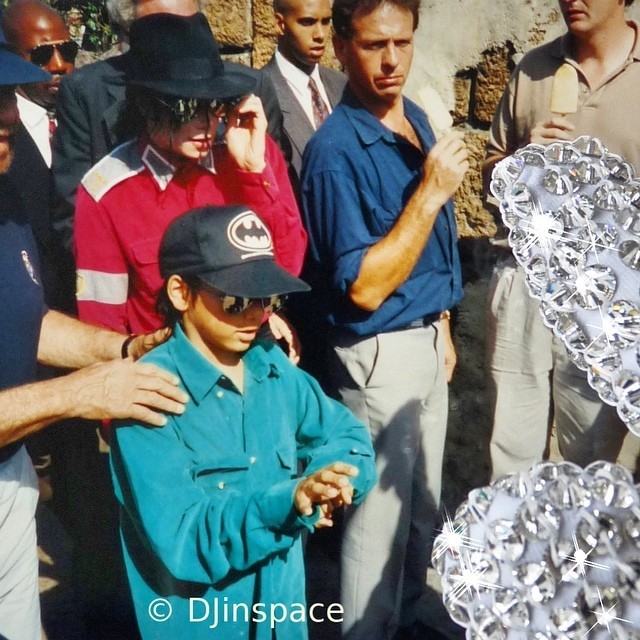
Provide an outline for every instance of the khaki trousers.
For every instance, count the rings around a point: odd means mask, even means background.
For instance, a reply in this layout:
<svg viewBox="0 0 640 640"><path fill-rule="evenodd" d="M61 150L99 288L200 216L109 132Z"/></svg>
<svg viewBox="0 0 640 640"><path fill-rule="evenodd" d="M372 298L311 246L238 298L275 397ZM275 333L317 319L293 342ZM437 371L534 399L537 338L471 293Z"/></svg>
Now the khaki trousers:
<svg viewBox="0 0 640 640"><path fill-rule="evenodd" d="M584 466L595 460L616 461L627 432L614 407L604 404L588 383L586 373L578 369L569 359L563 344L542 322L538 301L529 296L523 271L520 267L503 266L494 274L489 297L487 351L493 391L494 409L493 431L490 446L493 479L503 474L527 469L536 461L542 459L546 449L550 424L555 420L559 447L564 459Z"/></svg>
<svg viewBox="0 0 640 640"><path fill-rule="evenodd" d="M375 450L379 481L361 505L347 512L343 537L341 587L344 611L343 636L352 640L387 640L393 637L399 624L409 625L415 615L413 609L425 589L427 568L440 496L442 467L448 408L448 393L444 369L444 349L442 336L437 325L379 334L368 338L334 337L331 363L328 368L338 396L370 429Z"/></svg>

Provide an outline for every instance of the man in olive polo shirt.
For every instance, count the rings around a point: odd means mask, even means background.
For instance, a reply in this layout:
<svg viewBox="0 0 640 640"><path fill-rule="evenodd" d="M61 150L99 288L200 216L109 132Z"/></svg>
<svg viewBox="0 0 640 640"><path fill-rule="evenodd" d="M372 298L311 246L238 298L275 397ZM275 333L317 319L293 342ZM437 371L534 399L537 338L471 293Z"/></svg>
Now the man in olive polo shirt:
<svg viewBox="0 0 640 640"><path fill-rule="evenodd" d="M625 10L634 0L558 0L568 31L565 35L528 53L515 69L493 121L484 168L487 186L491 170L497 161L529 143L548 144L556 140L573 140L582 135L598 137L611 152L620 154L640 171L640 110L636 107L640 93L640 43L638 39L639 24L625 19ZM527 294L523 270L515 265L515 260L505 252L505 259L494 278L490 299L488 342L490 370L496 394L491 453L493 477L527 468L544 454L550 422L555 419L561 453L567 460L583 465L598 459L616 460L627 430L618 417L614 408L603 404L588 383L586 375L571 363L563 346L542 323L537 302ZM578 99L575 112L564 114L551 113L551 97L555 73L564 63L576 70Z"/></svg>

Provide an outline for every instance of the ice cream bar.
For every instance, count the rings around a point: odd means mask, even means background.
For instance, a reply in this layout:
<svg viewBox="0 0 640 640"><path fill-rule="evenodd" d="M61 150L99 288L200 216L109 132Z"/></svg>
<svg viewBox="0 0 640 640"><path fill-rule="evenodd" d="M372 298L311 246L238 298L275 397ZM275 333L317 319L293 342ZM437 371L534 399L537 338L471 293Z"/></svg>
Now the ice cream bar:
<svg viewBox="0 0 640 640"><path fill-rule="evenodd" d="M578 108L578 104L579 84L577 70L571 65L567 63L563 63L556 72L553 79L550 110L553 113L563 115L576 112Z"/></svg>
<svg viewBox="0 0 640 640"><path fill-rule="evenodd" d="M427 85L418 91L418 97L423 108L426 113L436 138L439 138L450 129L453 124L453 119L450 113L444 104L439 94L432 87Z"/></svg>

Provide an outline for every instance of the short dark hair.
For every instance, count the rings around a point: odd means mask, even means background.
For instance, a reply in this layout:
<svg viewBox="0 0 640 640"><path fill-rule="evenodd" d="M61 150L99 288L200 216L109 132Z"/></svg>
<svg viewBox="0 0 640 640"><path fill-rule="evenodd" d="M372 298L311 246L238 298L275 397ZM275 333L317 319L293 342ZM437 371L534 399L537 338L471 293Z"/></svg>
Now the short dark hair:
<svg viewBox="0 0 640 640"><path fill-rule="evenodd" d="M634 0L625 0L625 6L629 6L633 4Z"/></svg>
<svg viewBox="0 0 640 640"><path fill-rule="evenodd" d="M176 309L169 298L167 291L167 287L168 277L164 282L162 287L159 292L156 302L156 311L164 321L165 326L169 327L173 327L182 319L182 313ZM194 276L180 276L190 290L192 294L196 293L203 288L203 284L200 279Z"/></svg>
<svg viewBox="0 0 640 640"><path fill-rule="evenodd" d="M334 0L332 11L332 21L335 33L339 37L345 40L350 39L353 35L353 19L356 14L366 15L372 12L380 6L384 4L390 4L410 11L413 17L413 26L414 32L417 28L419 23L419 18L420 0Z"/></svg>

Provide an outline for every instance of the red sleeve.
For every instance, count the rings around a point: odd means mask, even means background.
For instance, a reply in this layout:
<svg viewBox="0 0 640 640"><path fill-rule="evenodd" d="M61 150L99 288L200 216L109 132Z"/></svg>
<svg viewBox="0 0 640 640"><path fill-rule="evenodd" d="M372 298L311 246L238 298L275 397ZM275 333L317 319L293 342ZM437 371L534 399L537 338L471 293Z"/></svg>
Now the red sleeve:
<svg viewBox="0 0 640 640"><path fill-rule="evenodd" d="M126 305L128 290L128 269L117 238L114 232L110 215L101 202L96 202L81 184L77 190L76 209L74 220L74 248L77 272L77 298L79 318L84 322L109 328L124 333L130 333L127 320Z"/></svg>
<svg viewBox="0 0 640 640"><path fill-rule="evenodd" d="M238 171L239 179L240 203L250 206L266 223L273 236L276 262L292 274L298 276L301 272L307 245L307 235L302 223L299 210L290 181L285 160L279 148L267 134L266 157L266 166L261 174Z"/></svg>

